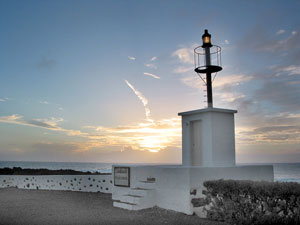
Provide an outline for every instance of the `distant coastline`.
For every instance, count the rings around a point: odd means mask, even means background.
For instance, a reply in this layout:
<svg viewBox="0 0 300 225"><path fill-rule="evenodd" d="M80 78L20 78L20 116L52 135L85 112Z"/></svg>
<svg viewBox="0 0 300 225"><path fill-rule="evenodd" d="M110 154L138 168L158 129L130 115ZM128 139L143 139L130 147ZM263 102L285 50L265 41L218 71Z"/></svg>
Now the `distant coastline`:
<svg viewBox="0 0 300 225"><path fill-rule="evenodd" d="M80 162L41 162L37 161L33 162L29 161L0 161L0 171L6 168L21 168L25 171L18 173L17 171L6 175L57 175L61 174L62 175L86 175L112 174L112 163L104 163L86 162L88 163ZM300 163L269 163L274 166L274 177L275 181L288 182L296 182L300 183ZM253 163L245 164L237 163L238 166L243 165L254 165ZM159 165L161 164L156 164L142 164L145 165ZM256 163L257 166L262 164ZM262 163L264 165L268 163L266 163ZM30 171L26 169L32 169ZM4 175L3 172L0 174ZM126 164L125 162L121 164ZM8 171L4 173L9 173ZM30 172L34 172L30 174Z"/></svg>
<svg viewBox="0 0 300 225"><path fill-rule="evenodd" d="M5 167L7 168L0 168L0 175L96 175L111 174L109 173L92 172L88 171L86 172L73 170L71 169L66 169L52 170L43 168L39 169L32 169L17 167L9 168Z"/></svg>
<svg viewBox="0 0 300 225"><path fill-rule="evenodd" d="M38 169L59 170L71 170L83 172L90 172L94 173L97 172L101 174L111 173L112 164L110 163L93 163L71 162L50 162L28 161L0 161L0 168L10 168L19 167L25 169Z"/></svg>

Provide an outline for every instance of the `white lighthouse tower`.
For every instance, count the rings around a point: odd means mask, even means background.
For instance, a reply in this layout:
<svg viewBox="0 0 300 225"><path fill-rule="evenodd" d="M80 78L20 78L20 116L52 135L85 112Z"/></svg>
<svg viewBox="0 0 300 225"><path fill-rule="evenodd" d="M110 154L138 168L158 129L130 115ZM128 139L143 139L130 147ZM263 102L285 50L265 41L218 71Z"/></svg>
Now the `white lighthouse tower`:
<svg viewBox="0 0 300 225"><path fill-rule="evenodd" d="M235 110L215 108L213 107L212 86L212 75L222 70L221 63L221 47L211 44L211 36L206 29L202 37L203 44L201 46L194 48L194 53L195 71L202 80L207 88L207 99L208 107L203 109L179 113L178 115L182 116L182 157L183 165L188 166L202 166L206 167L221 166L235 166L235 143L234 120L234 114L238 112ZM206 74L206 77L202 77L202 74Z"/></svg>

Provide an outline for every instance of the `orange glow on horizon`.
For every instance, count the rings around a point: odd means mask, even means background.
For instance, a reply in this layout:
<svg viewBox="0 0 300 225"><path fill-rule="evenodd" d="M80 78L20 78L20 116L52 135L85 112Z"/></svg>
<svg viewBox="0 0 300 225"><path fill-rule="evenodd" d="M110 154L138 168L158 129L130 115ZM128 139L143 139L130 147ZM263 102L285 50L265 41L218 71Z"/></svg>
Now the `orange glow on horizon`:
<svg viewBox="0 0 300 225"><path fill-rule="evenodd" d="M89 136L89 139L94 140L93 144L98 146L96 147L103 147L108 145L113 146L128 146L135 150L139 150L143 151L146 150L152 152L158 152L161 150L171 146L176 147L181 147L181 122L180 118L172 118L152 122L138 123L137 125L127 126L121 126L112 128L99 126L100 127L90 126L85 128L92 129L93 134Z"/></svg>

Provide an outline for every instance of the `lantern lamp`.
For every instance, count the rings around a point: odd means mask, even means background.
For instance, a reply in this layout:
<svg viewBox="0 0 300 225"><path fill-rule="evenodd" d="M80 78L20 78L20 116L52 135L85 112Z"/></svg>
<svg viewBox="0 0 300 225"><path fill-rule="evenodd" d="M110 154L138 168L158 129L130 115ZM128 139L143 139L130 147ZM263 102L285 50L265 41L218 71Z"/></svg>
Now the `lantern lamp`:
<svg viewBox="0 0 300 225"><path fill-rule="evenodd" d="M203 35L202 34L202 39L203 43L202 46L203 48L208 47L212 47L213 45L211 43L211 35L209 34L207 29L205 29L205 31Z"/></svg>

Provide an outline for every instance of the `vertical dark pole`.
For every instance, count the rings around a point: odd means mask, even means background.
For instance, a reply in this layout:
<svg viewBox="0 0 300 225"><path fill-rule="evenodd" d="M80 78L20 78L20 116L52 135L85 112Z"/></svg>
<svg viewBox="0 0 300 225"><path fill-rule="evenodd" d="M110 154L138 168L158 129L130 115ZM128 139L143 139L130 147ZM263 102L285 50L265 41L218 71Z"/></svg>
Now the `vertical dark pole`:
<svg viewBox="0 0 300 225"><path fill-rule="evenodd" d="M207 72L206 75L207 94L207 97L208 107L211 108L213 107L212 92L212 88L211 73L209 72ZM205 47L205 52L206 66L210 66L211 65L210 52L210 47Z"/></svg>
<svg viewBox="0 0 300 225"><path fill-rule="evenodd" d="M209 72L206 73L207 89L207 97L208 107L211 108L213 107L212 90L211 74L210 72Z"/></svg>

